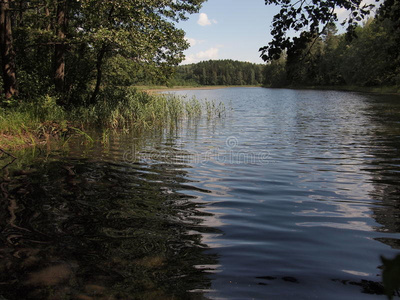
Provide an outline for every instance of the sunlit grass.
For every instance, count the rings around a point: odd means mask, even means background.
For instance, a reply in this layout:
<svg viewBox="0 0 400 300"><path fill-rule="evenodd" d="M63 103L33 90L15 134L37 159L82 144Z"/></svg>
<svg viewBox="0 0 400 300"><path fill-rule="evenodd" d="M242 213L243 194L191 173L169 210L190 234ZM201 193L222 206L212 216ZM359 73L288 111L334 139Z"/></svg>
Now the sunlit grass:
<svg viewBox="0 0 400 300"><path fill-rule="evenodd" d="M177 126L182 120L200 118L204 112L208 119L213 118L220 118L224 116L225 108L222 104L207 100L201 101L195 98L188 99L184 97L171 94L150 94L133 89L104 91L101 98L95 105L74 107L66 109L57 105L55 97L45 96L33 103L24 103L14 107L0 108L0 147L29 144L34 145L41 140L73 134L83 135L91 143L92 139L84 130L95 128L101 128L104 133L102 139L104 143L108 138L109 130L122 130L127 131L138 128L147 129L158 127Z"/></svg>

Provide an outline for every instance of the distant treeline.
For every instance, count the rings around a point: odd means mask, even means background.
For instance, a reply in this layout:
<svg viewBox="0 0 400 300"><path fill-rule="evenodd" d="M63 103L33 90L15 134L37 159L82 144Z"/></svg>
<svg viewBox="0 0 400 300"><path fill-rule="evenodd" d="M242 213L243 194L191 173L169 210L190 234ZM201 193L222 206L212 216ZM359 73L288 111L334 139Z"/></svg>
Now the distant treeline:
<svg viewBox="0 0 400 300"><path fill-rule="evenodd" d="M205 61L195 64L184 65L177 67L174 79L169 83L173 85L260 85L264 82L264 78L263 74L265 65L231 60L208 60L210 61Z"/></svg>
<svg viewBox="0 0 400 300"><path fill-rule="evenodd" d="M265 78L264 85L274 87L297 86L356 86L367 87L390 86L400 86L400 48L399 33L400 29L392 19L378 17L369 20L361 27L356 28L355 32L356 36L350 36L346 34L337 34L337 30L334 24L327 26L323 34L306 44L298 46L296 50L285 54L280 59L267 64L264 72Z"/></svg>

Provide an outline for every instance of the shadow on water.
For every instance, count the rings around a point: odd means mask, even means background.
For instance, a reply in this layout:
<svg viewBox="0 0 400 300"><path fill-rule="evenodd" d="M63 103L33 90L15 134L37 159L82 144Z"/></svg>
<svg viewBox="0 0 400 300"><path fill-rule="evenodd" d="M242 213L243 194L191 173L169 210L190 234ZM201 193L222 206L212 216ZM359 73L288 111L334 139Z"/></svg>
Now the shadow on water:
<svg viewBox="0 0 400 300"><path fill-rule="evenodd" d="M371 217L379 224L373 230L387 236L372 238L397 250L400 250L400 240L398 236L400 229L400 224L399 220L400 212L400 116L400 106L399 97L372 95L370 101L367 101L363 112L374 126L369 127L363 136L369 136L366 148L368 156L359 170L370 175L370 182L372 189L369 194L371 201ZM381 274L377 274L377 280L332 278L332 282L349 287L358 287L362 293L373 295L383 295L400 297L400 254L394 257L381 257L382 264L376 267L381 270ZM302 284L302 277L264 275L256 278L257 284L261 286L277 285L282 286ZM360 131L365 130L360 127Z"/></svg>
<svg viewBox="0 0 400 300"><path fill-rule="evenodd" d="M207 246L201 243L202 233L217 232L213 228L202 226L202 219L207 213L199 211L201 204L197 203L195 197L186 195L182 191L192 189L185 178L185 165L160 161L144 162L140 159L125 162L115 156L124 155L116 150L120 145L115 141L110 144L108 157L114 157L113 161L109 161L103 156L107 151L88 150L88 155L82 158L56 157L36 158L30 165L22 170L17 168L3 170L1 185L0 218L0 295L7 299L203 299L203 292L211 287L207 266L217 265L217 256L207 253Z"/></svg>
<svg viewBox="0 0 400 300"><path fill-rule="evenodd" d="M400 105L398 97L382 97L381 101L376 102L372 105L370 114L378 125L374 133L376 137L371 149L371 156L374 157L373 162L365 169L371 173L373 189L370 194L371 198L375 200L379 205L372 208L372 216L380 226L376 229L378 232L387 233L388 237L379 237L374 239L388 245L392 248L398 250L400 249L400 239L389 236L400 232L400 224L398 220L400 215L400 176ZM389 257L381 257L383 273L382 277L386 292L389 297L392 295L400 296L400 255L398 254L395 258Z"/></svg>
<svg viewBox="0 0 400 300"><path fill-rule="evenodd" d="M220 201L221 211L227 213L221 219L225 223L223 241L227 247L219 249L221 263L224 267L213 283L217 297L232 299L257 298L283 299L320 297L324 299L351 298L385 299L385 292L382 282L383 263L379 258L380 254L392 259L399 247L399 212L400 103L398 97L334 92L257 90L253 93L244 91L245 98L239 99L240 90L231 90L218 92L222 98L231 91L237 115L226 133L219 131L223 139L234 134L239 142L234 151L257 151L263 147L270 151L273 163L263 168L250 167L246 164L220 167L210 164L205 170L203 180L210 183L213 176L218 178L220 185L230 189L231 195L227 195ZM220 170L220 174L210 174L211 167ZM215 185L208 184L209 188L215 192Z"/></svg>
<svg viewBox="0 0 400 300"><path fill-rule="evenodd" d="M316 110L309 104L308 93L303 101L268 101L270 111L264 112L258 109L260 103L254 102L260 115L256 118L248 117L253 111L243 110L249 114L224 124L193 124L179 132L173 131L110 135L100 138L103 142L86 147L73 139L65 152L27 154L0 172L0 299L167 299L242 298L273 299L314 298L333 299L342 298L383 299L382 266L378 255L395 255L399 247L399 154L400 119L397 99L353 99L321 104L319 95L312 103L321 105ZM260 151L267 146L275 163L265 165L231 164L199 160L210 149L226 149L226 139L238 131L237 151ZM287 119L280 116L282 102L288 104ZM11 158L0 157L0 170ZM223 228L223 235L214 227Z"/></svg>
<svg viewBox="0 0 400 300"><path fill-rule="evenodd" d="M380 206L372 207L373 217L381 226L375 229L380 232L395 233L400 233L400 224L398 220L400 213L400 138L400 104L398 97L384 97L378 102L374 101L370 108L370 115L373 121L377 124L376 129L372 134L376 137L369 148L371 157L373 157L372 162L365 166L364 170L369 172L372 176L371 182L374 188L370 193L371 198ZM400 249L400 240L392 238L375 238L378 240L390 246L395 249Z"/></svg>

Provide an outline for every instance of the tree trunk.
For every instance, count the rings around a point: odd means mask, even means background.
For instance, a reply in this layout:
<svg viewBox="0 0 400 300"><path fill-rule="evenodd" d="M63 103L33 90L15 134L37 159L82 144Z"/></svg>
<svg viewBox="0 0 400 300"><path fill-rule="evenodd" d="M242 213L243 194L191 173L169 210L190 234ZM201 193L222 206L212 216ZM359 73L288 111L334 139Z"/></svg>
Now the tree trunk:
<svg viewBox="0 0 400 300"><path fill-rule="evenodd" d="M54 78L55 88L58 93L63 94L64 90L65 76L65 54L66 48L65 43L66 31L67 15L66 17L67 9L67 0L60 0L57 5L56 28L56 33L58 38L58 42L55 46L55 53L54 57L55 69Z"/></svg>
<svg viewBox="0 0 400 300"><path fill-rule="evenodd" d="M18 94L15 66L15 53L13 47L12 27L10 7L10 0L2 0L0 3L0 49L2 61L2 69L4 86L4 90L5 98L9 99L14 96L17 96Z"/></svg>
<svg viewBox="0 0 400 300"><path fill-rule="evenodd" d="M102 45L102 46L97 56L96 67L97 72L96 85L92 95L89 101L90 104L95 104L97 100L98 99L96 99L100 90L101 83L102 77L102 66L104 57L107 51L107 45L104 41ZM111 22L112 15L114 11L114 5L112 5L108 15L108 20Z"/></svg>
<svg viewBox="0 0 400 300"><path fill-rule="evenodd" d="M103 61L106 51L107 47L106 44L103 44L97 56L96 67L97 72L96 85L90 100L90 104L94 104L96 103L96 99L100 90L101 83L102 77L102 65Z"/></svg>
<svg viewBox="0 0 400 300"><path fill-rule="evenodd" d="M46 30L49 31L51 30L51 22L50 11L47 5L45 8L45 12L46 20L48 23L46 27Z"/></svg>
<svg viewBox="0 0 400 300"><path fill-rule="evenodd" d="M20 0L22 1L19 1L19 13L18 20L17 22L18 26L22 26L24 7L24 1Z"/></svg>

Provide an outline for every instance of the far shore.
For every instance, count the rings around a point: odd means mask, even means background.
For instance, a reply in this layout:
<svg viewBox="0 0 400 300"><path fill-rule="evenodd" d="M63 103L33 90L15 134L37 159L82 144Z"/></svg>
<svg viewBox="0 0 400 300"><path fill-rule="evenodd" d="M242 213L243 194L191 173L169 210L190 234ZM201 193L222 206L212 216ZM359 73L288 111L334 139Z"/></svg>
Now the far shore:
<svg viewBox="0 0 400 300"><path fill-rule="evenodd" d="M262 86L250 85L233 85L229 86L225 85L220 85L222 86L176 86L172 87L162 86L153 86L155 87L147 86L137 86L136 88L143 91L150 93L162 92L169 91L193 90L207 90L222 89L236 87L249 88L260 87Z"/></svg>
<svg viewBox="0 0 400 300"><path fill-rule="evenodd" d="M382 86L370 87L352 86L348 86L292 86L274 87L270 87L264 86L264 88L282 89L305 90L324 90L335 91L356 92L366 93L381 94L387 94L400 95L400 87L396 86Z"/></svg>
<svg viewBox="0 0 400 300"><path fill-rule="evenodd" d="M400 91L399 87L395 86L364 87L354 86L294 86L272 87L263 86L255 85L233 85L229 86L225 85L221 85L217 86L176 86L172 87L162 86L135 86L139 90L144 91L150 94L154 93L172 91L195 90L209 90L230 88L234 87L251 88L258 87L278 89L289 89L320 90L334 90L338 91L359 92L369 93L384 94L392 94L399 95Z"/></svg>

